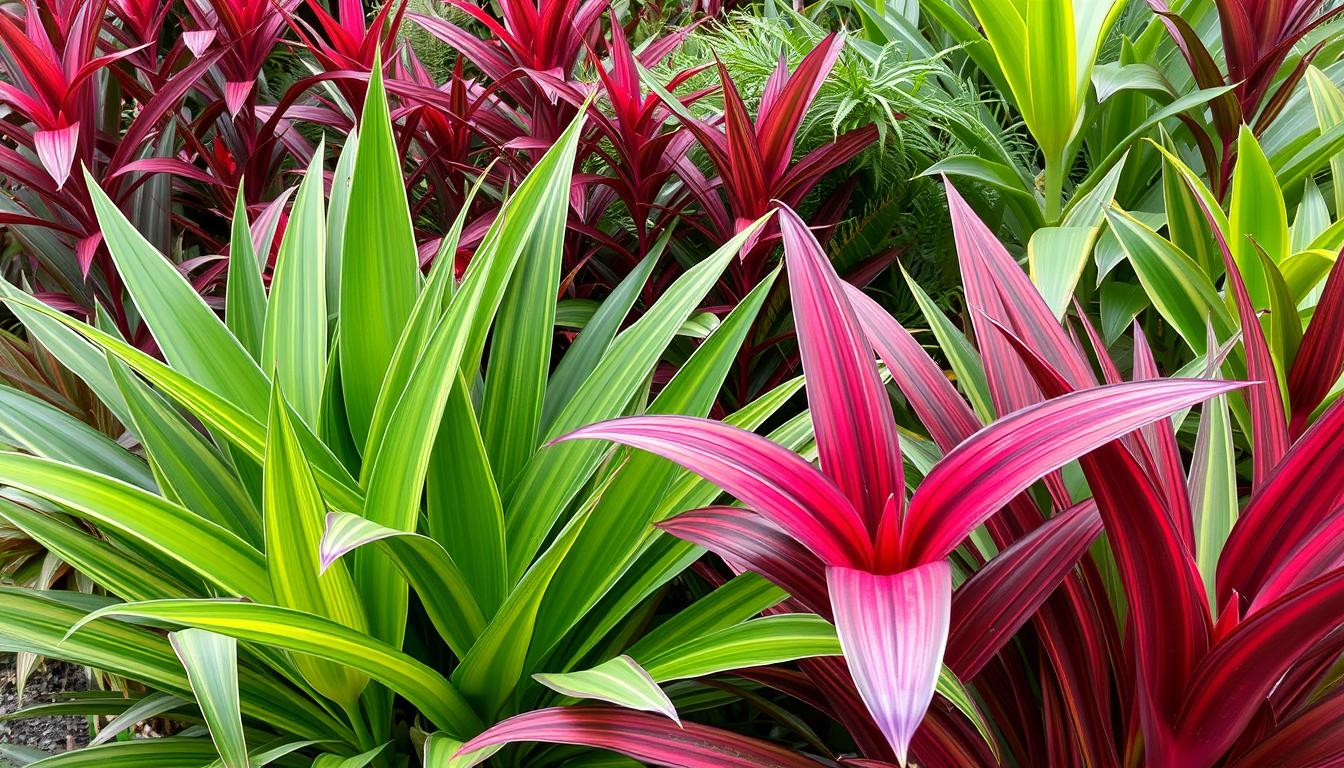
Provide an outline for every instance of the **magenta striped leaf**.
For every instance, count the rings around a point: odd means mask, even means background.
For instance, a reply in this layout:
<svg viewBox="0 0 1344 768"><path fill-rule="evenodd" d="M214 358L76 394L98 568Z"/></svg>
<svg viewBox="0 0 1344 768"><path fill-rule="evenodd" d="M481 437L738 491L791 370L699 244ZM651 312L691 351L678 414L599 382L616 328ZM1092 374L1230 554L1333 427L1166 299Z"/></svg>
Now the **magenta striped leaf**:
<svg viewBox="0 0 1344 768"><path fill-rule="evenodd" d="M1290 368L1287 382L1291 409L1290 434L1295 437L1302 434L1313 411L1322 403L1344 368L1344 258L1337 258L1331 268L1321 296Z"/></svg>
<svg viewBox="0 0 1344 768"><path fill-rule="evenodd" d="M864 336L839 277L812 233L790 208L781 207L779 217L800 355L807 378L806 390L822 468L862 514L869 532L878 531L888 499L895 498L894 511L898 520L904 505L904 485L899 445L889 400L879 377L871 345Z"/></svg>
<svg viewBox="0 0 1344 768"><path fill-rule="evenodd" d="M1338 464L1344 457L1344 405L1344 401L1333 404L1301 437L1251 498L1229 536L1219 560L1217 584L1219 604L1225 604L1235 592L1250 601L1256 597L1269 574L1306 540L1308 535L1344 501L1344 472L1338 471Z"/></svg>
<svg viewBox="0 0 1344 768"><path fill-rule="evenodd" d="M1243 621L1203 660L1189 686L1179 728L1184 753L1192 764L1205 765L1226 751L1259 709L1274 686L1297 660L1328 634L1336 630L1344 613L1344 569L1336 571L1304 586Z"/></svg>
<svg viewBox="0 0 1344 768"><path fill-rule="evenodd" d="M828 583L841 647L861 697L902 764L906 763L911 741L933 698L950 627L951 569L948 562L941 560L898 573L878 574L836 566L828 569Z"/></svg>
<svg viewBox="0 0 1344 768"><path fill-rule="evenodd" d="M1170 379L1099 386L1071 393L1015 412L982 429L944 457L930 472L913 496L907 514L907 553L913 562L926 562L946 556L973 530L1014 497L1049 472L1139 427L1215 396L1240 388L1242 383L1183 379Z"/></svg>
<svg viewBox="0 0 1344 768"><path fill-rule="evenodd" d="M456 756L468 756L468 764L473 765L488 757L493 748L517 742L535 742L584 746L610 750L648 764L670 768L820 768L821 764L802 755L765 742L696 723L686 722L679 726L665 717L634 711L601 707L561 707L533 711L503 721L463 745Z"/></svg>
<svg viewBox="0 0 1344 768"><path fill-rule="evenodd" d="M589 439L607 440L654 453L677 463L721 487L814 552L821 560L831 565L864 566L871 560L872 545L858 512L834 483L804 459L762 436L713 420L674 416L638 416L612 420L580 428L558 440Z"/></svg>
<svg viewBox="0 0 1344 768"><path fill-rule="evenodd" d="M739 507L711 507L684 513L658 523L657 527L677 537L703 547L717 554L733 567L758 573L787 592L806 609L829 619L831 615L830 603L825 584L825 565L816 555L760 516L748 509Z"/></svg>
<svg viewBox="0 0 1344 768"><path fill-rule="evenodd" d="M1245 395L1251 414L1253 451L1252 462L1253 485L1258 488L1288 450L1289 440L1287 421L1276 368L1253 303L1222 231L1203 197L1191 186L1192 195L1199 204L1222 254L1228 283L1228 291L1235 299L1241 326L1248 378L1257 383L1246 390Z"/></svg>
<svg viewBox="0 0 1344 768"><path fill-rule="evenodd" d="M35 151L44 168L60 188L64 185L71 171L80 129L79 122L67 126L51 130L38 130L33 137Z"/></svg>
<svg viewBox="0 0 1344 768"><path fill-rule="evenodd" d="M980 670L1036 611L1074 567L1103 528L1095 502L1088 500L1058 514L993 558L956 591L952 605L952 630L946 656L946 664L962 679L973 678Z"/></svg>
<svg viewBox="0 0 1344 768"><path fill-rule="evenodd" d="M950 450L982 426L974 411L915 338L876 302L854 286L845 284L848 298L870 342L885 363L893 379L932 438L945 451Z"/></svg>

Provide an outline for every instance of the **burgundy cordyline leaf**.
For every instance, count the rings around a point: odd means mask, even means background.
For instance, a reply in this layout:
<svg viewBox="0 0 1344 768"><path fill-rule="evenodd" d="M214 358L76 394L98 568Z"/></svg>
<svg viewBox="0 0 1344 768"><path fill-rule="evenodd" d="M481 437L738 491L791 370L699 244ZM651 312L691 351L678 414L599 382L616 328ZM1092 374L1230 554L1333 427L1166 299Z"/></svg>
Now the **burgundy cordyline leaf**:
<svg viewBox="0 0 1344 768"><path fill-rule="evenodd" d="M1253 615L1287 593L1318 577L1344 565L1344 506L1336 509L1297 543L1296 547L1269 575L1246 611L1247 615Z"/></svg>
<svg viewBox="0 0 1344 768"><path fill-rule="evenodd" d="M1306 541L1306 536L1344 501L1344 472L1339 472L1339 463L1344 457L1344 400L1332 405L1301 437L1248 502L1226 542L1219 561L1217 584L1219 604L1225 604L1235 591L1248 600L1254 600L1270 572L1297 547Z"/></svg>
<svg viewBox="0 0 1344 768"><path fill-rule="evenodd" d="M975 413L916 339L878 304L856 287L846 284L846 294L873 347L885 363L897 386L906 397L918 418L941 449L947 452L982 426Z"/></svg>
<svg viewBox="0 0 1344 768"><path fill-rule="evenodd" d="M830 567L827 574L838 637L860 695L895 751L902 765L906 763L910 742L933 696L949 631L951 592L951 564L941 560L892 574L875 574L843 567Z"/></svg>
<svg viewBox="0 0 1344 768"><path fill-rule="evenodd" d="M825 565L816 555L760 516L747 509L738 507L711 507L684 513L658 523L657 527L677 537L713 551L730 564L760 574L782 588L807 609L829 619L832 614L824 580Z"/></svg>
<svg viewBox="0 0 1344 768"><path fill-rule="evenodd" d="M1175 725L1190 675L1210 647L1212 630L1207 598L1193 555L1170 516L1163 499L1150 477L1119 442L1110 442L1078 459L1104 522L1129 603L1134 651L1139 673L1135 682L1145 750L1150 765L1176 767L1183 764L1169 762L1177 752ZM1003 332L1046 394L1066 398L1070 385L1019 338ZM1229 390L1243 384L1220 382Z"/></svg>
<svg viewBox="0 0 1344 768"><path fill-rule="evenodd" d="M1300 436L1305 430L1312 412L1322 403L1344 367L1344 258L1337 258L1332 266L1324 288L1290 369L1287 382L1291 409L1290 433L1292 437Z"/></svg>
<svg viewBox="0 0 1344 768"><path fill-rule="evenodd" d="M952 604L952 633L944 662L962 679L974 677L980 670L1036 611L1073 568L1102 529L1101 519L1094 502L1088 500L1058 514L996 556L957 589Z"/></svg>
<svg viewBox="0 0 1344 768"><path fill-rule="evenodd" d="M1194 551L1195 541L1193 515L1186 487L1185 472L1173 425L1169 419L1160 419L1139 430L1146 450L1144 456L1150 465L1150 472L1158 481L1159 488L1164 491L1170 514L1185 540L1188 548ZM1156 380L1160 374L1145 335L1139 325L1135 322L1133 332L1134 347L1133 354L1133 380Z"/></svg>
<svg viewBox="0 0 1344 768"><path fill-rule="evenodd" d="M1338 737L1344 726L1344 691L1336 691L1276 727L1273 733L1231 763L1229 768L1332 768L1344 762L1344 741Z"/></svg>
<svg viewBox="0 0 1344 768"><path fill-rule="evenodd" d="M879 377L871 348L846 296L844 286L817 242L793 210L785 207L778 212L800 355L808 379L807 394L822 469L842 489L853 505L861 511L869 532L877 532L889 499L895 499L893 514L886 520L899 521L904 505L904 483L900 450L889 400Z"/></svg>
<svg viewBox="0 0 1344 768"><path fill-rule="evenodd" d="M681 727L661 716L621 709L598 707L561 707L534 711L505 720L463 745L456 755L464 756L476 751L516 742L535 742L584 746L612 750L644 763L671 768L819 768L822 764L799 754L755 739L687 721ZM485 757L479 755L472 764Z"/></svg>
<svg viewBox="0 0 1344 768"><path fill-rule="evenodd" d="M973 435L936 464L913 495L907 514L908 552L913 561L924 562L946 556L977 526L1045 474L1144 425L1215 396L1241 388L1241 383L1180 379L1105 385L1070 393L1012 413Z"/></svg>
<svg viewBox="0 0 1344 768"><path fill-rule="evenodd" d="M756 132L760 138L761 154L772 176L778 178L784 173L792 159L794 142L801 120L838 57L843 46L843 38L833 31L807 54L790 77L783 61L772 76L766 90L769 98L763 97Z"/></svg>
<svg viewBox="0 0 1344 768"><path fill-rule="evenodd" d="M857 511L830 479L796 454L759 435L712 420L673 416L634 416L583 427L556 440L603 439L651 452L677 463L724 489L813 551L827 564L864 566L871 560L871 543Z"/></svg>
<svg viewBox="0 0 1344 768"><path fill-rule="evenodd" d="M1337 570L1300 588L1246 619L1204 659L1189 686L1180 722L1182 750L1190 765L1208 765L1227 750L1286 671L1316 643L1338 627L1344 611L1344 570Z"/></svg>
<svg viewBox="0 0 1344 768"><path fill-rule="evenodd" d="M1235 299L1241 324L1243 345L1246 353L1248 378L1259 383L1248 388L1244 394L1251 413L1253 452L1252 478L1254 487L1258 488L1288 450L1289 438L1284 405L1279 386L1277 371L1257 315L1237 266L1221 230L1203 198L1187 179L1193 196L1197 200L1223 256L1229 292Z"/></svg>

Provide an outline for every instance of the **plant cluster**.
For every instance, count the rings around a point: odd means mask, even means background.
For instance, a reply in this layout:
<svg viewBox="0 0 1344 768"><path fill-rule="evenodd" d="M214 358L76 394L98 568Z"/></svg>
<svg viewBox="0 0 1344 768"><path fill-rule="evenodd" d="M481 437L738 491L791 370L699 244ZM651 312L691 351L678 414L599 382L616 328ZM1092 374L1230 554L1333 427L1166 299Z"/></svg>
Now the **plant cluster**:
<svg viewBox="0 0 1344 768"><path fill-rule="evenodd" d="M29 0L0 7L0 305L0 652L19 654L21 676L49 657L96 670L96 688L0 717L88 716L91 746L55 755L0 743L0 762L36 768L505 767L842 768L1326 768L1344 757L1344 211L1344 42L1333 7L1316 0L823 1L814 5L530 0L365 6L360 0ZM132 736L149 719L160 737Z"/></svg>

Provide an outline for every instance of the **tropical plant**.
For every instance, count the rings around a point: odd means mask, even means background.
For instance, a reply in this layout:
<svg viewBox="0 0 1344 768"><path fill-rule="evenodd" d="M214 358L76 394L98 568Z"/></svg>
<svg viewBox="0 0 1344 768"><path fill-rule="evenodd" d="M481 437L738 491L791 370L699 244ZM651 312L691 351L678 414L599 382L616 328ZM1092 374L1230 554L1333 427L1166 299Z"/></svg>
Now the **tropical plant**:
<svg viewBox="0 0 1344 768"><path fill-rule="evenodd" d="M550 371L551 347L570 174L584 124L575 120L508 199L459 284L447 258L421 278L381 78L370 83L348 190L323 205L319 152L296 194L268 292L263 286L242 206L234 223L228 301L222 321L90 181L103 234L164 362L121 340L112 325L81 323L7 284L6 301L31 333L78 374L136 438L141 455L87 431L40 430L52 409L6 409L7 418L34 434L19 450L0 452L1 516L89 578L96 594L0 588L0 649L44 654L107 670L188 702L161 710L165 718L203 719L208 728L150 742L109 742L58 759L126 765L202 763L263 764L299 751L351 758L350 765L395 765L431 730L430 746L469 738L500 717L575 694L605 697L565 674L630 652L640 661L624 675L665 682L838 651L833 630L808 620L746 621L785 596L755 576L735 579L641 636L629 630L655 615L664 587L699 557L699 551L651 531L647 523L713 500L714 487L637 455L611 460L600 444L541 445L586 423L631 412L706 414L771 286L768 279L714 329L666 383L651 392L651 375L676 334L759 223L686 272L631 326L619 327L657 259L651 255L602 307ZM763 425L799 389L795 380L731 417L745 429ZM90 713L143 713L150 701L111 695L80 700ZM721 750L787 750L708 728ZM324 244L330 219L346 221L339 263ZM519 753L513 760L542 766L568 757ZM786 433L795 445L808 435L795 424Z"/></svg>

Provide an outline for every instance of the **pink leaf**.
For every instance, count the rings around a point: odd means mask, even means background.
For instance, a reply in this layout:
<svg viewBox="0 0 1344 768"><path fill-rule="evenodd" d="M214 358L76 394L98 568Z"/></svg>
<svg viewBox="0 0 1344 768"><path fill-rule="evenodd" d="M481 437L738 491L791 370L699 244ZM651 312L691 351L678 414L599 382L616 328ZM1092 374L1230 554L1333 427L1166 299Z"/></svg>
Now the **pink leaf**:
<svg viewBox="0 0 1344 768"><path fill-rule="evenodd" d="M937 463L914 494L907 512L908 526L907 554L915 563L944 558L976 527L1042 476L1091 451L1146 424L1208 399L1246 385L1236 382L1170 379L1100 386L1067 394L1012 413L973 435Z"/></svg>
<svg viewBox="0 0 1344 768"><path fill-rule="evenodd" d="M207 50L214 40L217 34L215 30L199 30L195 31L184 32L182 36L184 45L189 49L194 56L199 57Z"/></svg>
<svg viewBox="0 0 1344 768"><path fill-rule="evenodd" d="M869 532L877 531L887 500L894 496L897 520L904 507L904 483L899 445L889 400L880 380L872 351L846 295L844 285L809 229L790 208L780 207L779 216L800 355L808 385L806 389L822 470L839 486L853 505L859 509Z"/></svg>
<svg viewBox="0 0 1344 768"><path fill-rule="evenodd" d="M678 416L634 416L582 427L557 440L603 439L651 452L677 463L723 488L813 551L821 559L831 565L867 565L871 558L871 543L857 511L830 479L796 454L759 435L712 420Z"/></svg>
<svg viewBox="0 0 1344 768"><path fill-rule="evenodd" d="M39 130L34 135L34 147L40 162L59 188L63 186L71 171L79 134L79 123L77 122L63 128L51 130Z"/></svg>
<svg viewBox="0 0 1344 768"><path fill-rule="evenodd" d="M680 726L659 715L605 707L560 707L534 711L505 720L463 745L456 756L466 756L485 749L489 751L468 758L467 764L475 765L500 746L517 742L536 742L586 746L618 752L640 762L671 768L820 768L821 764L799 754L762 741L688 721Z"/></svg>
<svg viewBox="0 0 1344 768"><path fill-rule="evenodd" d="M230 116L236 116L251 92L254 85L253 81L243 81L239 82L225 82L225 103Z"/></svg>
<svg viewBox="0 0 1344 768"><path fill-rule="evenodd" d="M894 574L874 574L850 568L836 567L828 568L828 581L839 640L860 695L904 766L910 742L934 695L949 630L951 595L951 568L948 562L941 560Z"/></svg>

